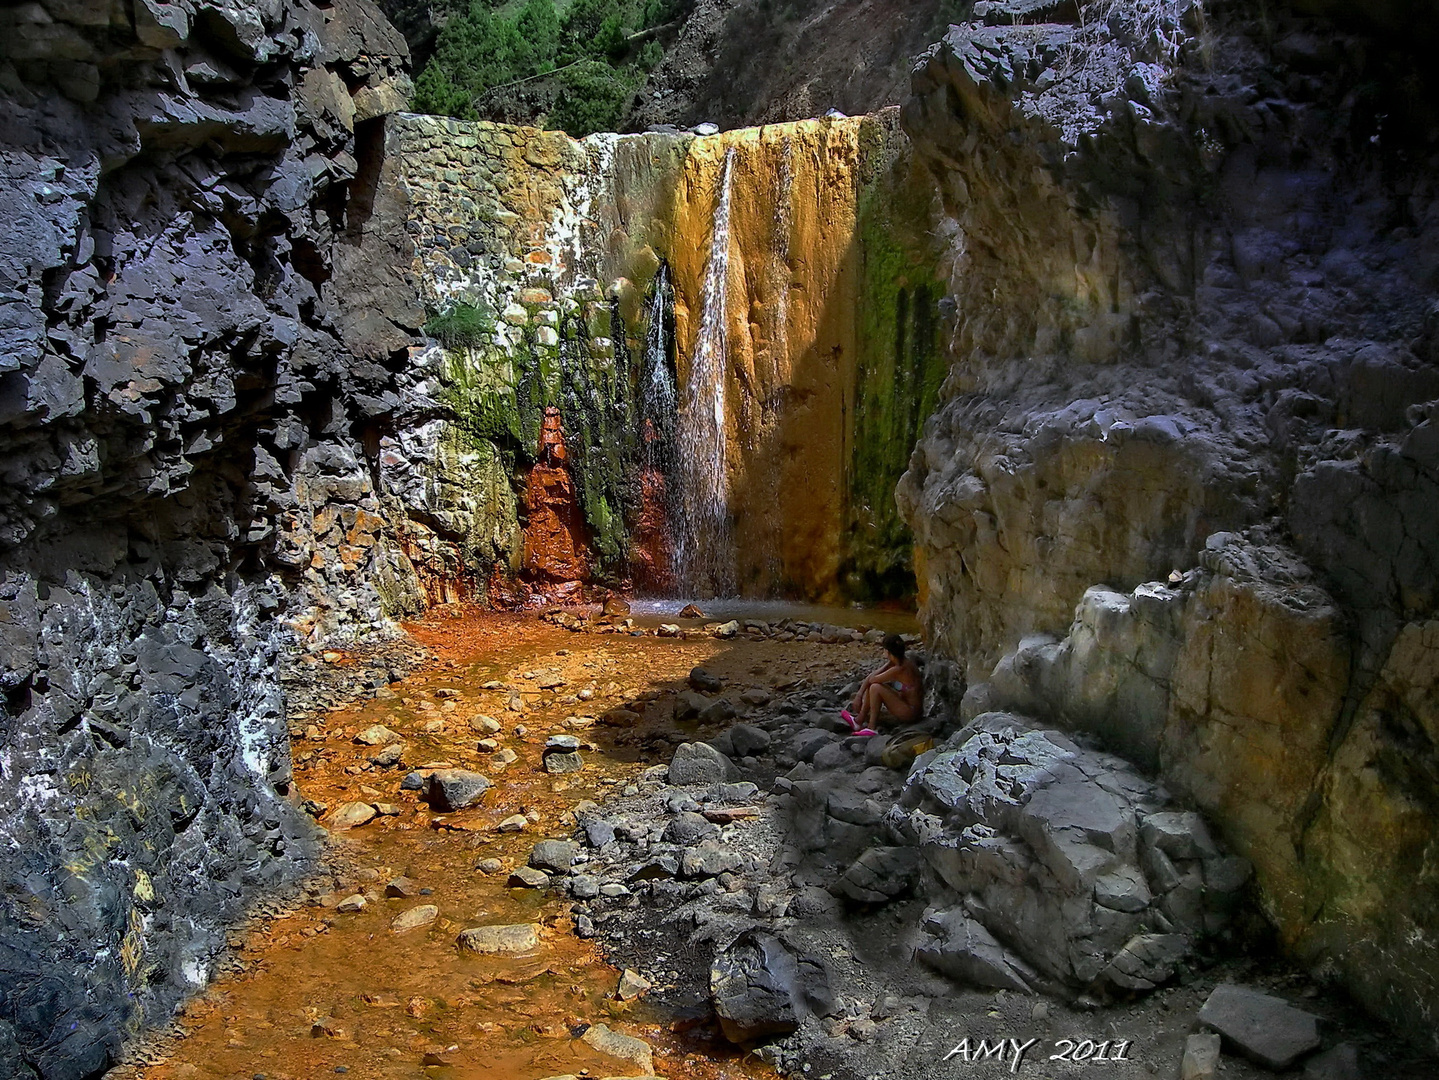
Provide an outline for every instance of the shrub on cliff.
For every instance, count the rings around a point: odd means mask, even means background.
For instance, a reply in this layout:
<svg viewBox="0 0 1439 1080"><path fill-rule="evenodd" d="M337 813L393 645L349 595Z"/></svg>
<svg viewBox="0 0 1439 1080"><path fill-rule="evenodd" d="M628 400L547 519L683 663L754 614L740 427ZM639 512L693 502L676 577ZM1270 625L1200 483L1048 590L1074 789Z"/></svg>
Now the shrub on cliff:
<svg viewBox="0 0 1439 1080"><path fill-rule="evenodd" d="M460 117L547 124L577 136L618 127L631 94L663 55L653 32L673 15L673 0L573 0L561 18L552 0L530 0L510 14L481 0L474 0L466 11L454 14L439 33L434 54L417 79L415 103L418 110Z"/></svg>

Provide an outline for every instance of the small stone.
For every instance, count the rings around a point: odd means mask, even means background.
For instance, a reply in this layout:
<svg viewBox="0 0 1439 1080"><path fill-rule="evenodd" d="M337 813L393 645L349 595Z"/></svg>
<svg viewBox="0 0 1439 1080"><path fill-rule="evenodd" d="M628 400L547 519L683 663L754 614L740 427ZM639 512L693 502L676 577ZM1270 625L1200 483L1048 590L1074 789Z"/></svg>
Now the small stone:
<svg viewBox="0 0 1439 1080"><path fill-rule="evenodd" d="M718 677L703 667L697 666L690 671L687 681L690 687L697 692L708 694L717 694L723 689L723 681Z"/></svg>
<svg viewBox="0 0 1439 1080"><path fill-rule="evenodd" d="M439 915L439 908L434 905L421 905L403 912L394 918L391 923L392 932L401 933L431 925L436 921Z"/></svg>
<svg viewBox="0 0 1439 1080"><path fill-rule="evenodd" d="M479 753L488 754L495 753L500 748L497 740L489 737L478 740L476 748Z"/></svg>
<svg viewBox="0 0 1439 1080"><path fill-rule="evenodd" d="M532 867L521 867L513 871L508 882L509 887L544 888L550 884L550 876L543 871Z"/></svg>
<svg viewBox="0 0 1439 1080"><path fill-rule="evenodd" d="M617 995L621 1001L629 1001L652 989L653 984L648 980L631 969L625 969L620 978L617 990Z"/></svg>
<svg viewBox="0 0 1439 1080"><path fill-rule="evenodd" d="M406 747L403 743L395 743L385 747L370 758L373 763L382 767L391 767L401 764Z"/></svg>
<svg viewBox="0 0 1439 1080"><path fill-rule="evenodd" d="M539 943L538 927L531 924L485 926L466 929L456 938L460 950L481 954L513 954L527 952L537 947Z"/></svg>
<svg viewBox="0 0 1439 1080"><path fill-rule="evenodd" d="M1361 1080L1362 1076L1357 1048L1352 1043L1340 1042L1330 1049L1309 1059L1305 1064L1303 1080Z"/></svg>
<svg viewBox="0 0 1439 1080"><path fill-rule="evenodd" d="M589 875L576 875L569 881L569 891L575 899L584 900L593 899L599 895L600 885L597 879Z"/></svg>
<svg viewBox="0 0 1439 1080"><path fill-rule="evenodd" d="M740 628L738 621L732 620L715 627L713 632L715 637L725 639L734 638L738 633Z"/></svg>
<svg viewBox="0 0 1439 1080"><path fill-rule="evenodd" d="M561 774L579 771L584 767L583 759L577 751L570 752L547 752L543 755L542 762L544 770L551 774Z"/></svg>
<svg viewBox="0 0 1439 1080"><path fill-rule="evenodd" d="M492 769L502 769L518 760L518 754L512 749L508 748L504 748L495 753L491 758L490 765Z"/></svg>
<svg viewBox="0 0 1439 1080"><path fill-rule="evenodd" d="M479 861L476 865L476 869L485 874L492 874L500 872L503 868L503 864L500 859L491 857Z"/></svg>
<svg viewBox="0 0 1439 1080"><path fill-rule="evenodd" d="M1213 1033L1201 1033L1188 1036L1181 1064L1180 1080L1211 1080L1217 1073L1221 1047L1221 1036Z"/></svg>
<svg viewBox="0 0 1439 1080"><path fill-rule="evenodd" d="M508 817L501 821L496 827L496 831L501 832L520 832L525 830L529 825L527 818L522 814L516 814Z"/></svg>
<svg viewBox="0 0 1439 1080"><path fill-rule="evenodd" d="M412 771L405 776L402 780L400 786L400 791L417 791L422 790L425 784L425 778L424 774L418 771Z"/></svg>
<svg viewBox="0 0 1439 1080"><path fill-rule="evenodd" d="M425 797L435 809L446 812L464 809L478 804L491 786L491 782L483 775L472 771L457 769L439 769L430 774L425 786Z"/></svg>
<svg viewBox="0 0 1439 1080"><path fill-rule="evenodd" d="M607 883L600 886L599 892L601 896L610 899L615 899L630 896L631 892L625 885L618 883Z"/></svg>
<svg viewBox="0 0 1439 1080"><path fill-rule="evenodd" d="M402 811L402 807L396 804L385 802L376 802L373 805L379 816L392 817L401 815Z"/></svg>
<svg viewBox="0 0 1439 1080"><path fill-rule="evenodd" d="M600 848L615 840L615 829L611 823L600 820L594 820L585 824L585 832L587 841L593 848Z"/></svg>
<svg viewBox="0 0 1439 1080"><path fill-rule="evenodd" d="M419 886L411 879L404 876L394 878L387 883L385 890L386 897L395 898L411 898L419 894Z"/></svg>
<svg viewBox="0 0 1439 1080"><path fill-rule="evenodd" d="M720 782L728 779L733 767L728 758L707 743L682 743L677 748L670 764L669 782L679 786Z"/></svg>
<svg viewBox="0 0 1439 1080"><path fill-rule="evenodd" d="M371 804L360 802L346 802L337 807L326 819L326 825L333 830L351 829L367 823L377 817L377 812Z"/></svg>
<svg viewBox="0 0 1439 1080"><path fill-rule="evenodd" d="M647 1076L653 1075L653 1053L649 1044L637 1038L613 1031L606 1024L594 1024L583 1034L582 1041L600 1053L629 1062Z"/></svg>
<svg viewBox="0 0 1439 1080"><path fill-rule="evenodd" d="M354 741L359 744L375 746L399 742L402 738L399 734L382 725L374 725L358 733Z"/></svg>
<svg viewBox="0 0 1439 1080"><path fill-rule="evenodd" d="M492 717L482 714L478 714L469 720L471 729L485 735L491 735L498 734L502 729L500 723Z"/></svg>
<svg viewBox="0 0 1439 1080"><path fill-rule="evenodd" d="M342 899L335 907L335 911L339 913L356 913L364 909L367 902L362 894L356 893Z"/></svg>
<svg viewBox="0 0 1439 1080"><path fill-rule="evenodd" d="M579 740L576 736L565 734L556 734L548 737L545 746L545 752L561 752L566 753L578 751L581 745Z"/></svg>

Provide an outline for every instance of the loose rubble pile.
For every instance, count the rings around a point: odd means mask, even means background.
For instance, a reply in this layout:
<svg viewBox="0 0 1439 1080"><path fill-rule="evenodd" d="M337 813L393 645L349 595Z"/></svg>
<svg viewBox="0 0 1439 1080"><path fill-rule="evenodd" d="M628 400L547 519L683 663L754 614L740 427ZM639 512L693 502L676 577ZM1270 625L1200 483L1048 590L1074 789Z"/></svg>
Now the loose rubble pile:
<svg viewBox="0 0 1439 1080"><path fill-rule="evenodd" d="M1014 713L983 713L921 755L883 763L897 737L855 738L840 733L834 710L854 689L833 684L795 701L784 697L705 741L686 741L605 806L582 803L571 838L541 841L509 881L514 887L549 888L569 898L575 934L595 938L678 1005L711 1013L726 1040L752 1047L784 1070L816 1062L847 1075L891 1076L930 1037L929 1002L986 990L1056 999L1056 1008L1136 1007L1148 994L1190 985L1226 950L1233 951L1250 869L1245 860L1226 854L1205 823L1120 759ZM1252 989L1219 987L1197 1021L1222 1036L1224 1050L1280 1069L1321 1047L1310 1015ZM1185 1043L1187 1076L1214 1076L1204 1034ZM1236 1018L1265 1005L1274 1019L1255 1025ZM697 668L690 682L716 691L712 674Z"/></svg>

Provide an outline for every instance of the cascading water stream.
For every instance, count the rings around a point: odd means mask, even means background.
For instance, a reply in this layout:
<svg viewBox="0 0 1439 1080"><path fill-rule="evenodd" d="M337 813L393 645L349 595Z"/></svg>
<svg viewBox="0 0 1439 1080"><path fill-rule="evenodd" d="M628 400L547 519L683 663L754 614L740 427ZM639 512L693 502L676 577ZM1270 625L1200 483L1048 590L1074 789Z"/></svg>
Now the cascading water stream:
<svg viewBox="0 0 1439 1080"><path fill-rule="evenodd" d="M646 338L641 371L640 401L642 421L647 422L652 430L647 433L644 454L646 466L668 471L673 463L667 458L672 446L677 404L677 393L669 355L670 320L669 315L670 288L668 264L662 262L654 280L652 296L648 305Z"/></svg>
<svg viewBox="0 0 1439 1080"><path fill-rule="evenodd" d="M735 149L731 147L726 153L713 223L709 256L701 296L701 322L677 425L677 452L681 485L682 519L679 524L676 548L677 577L681 588L696 596L734 594L735 580L728 499L725 373L730 200Z"/></svg>

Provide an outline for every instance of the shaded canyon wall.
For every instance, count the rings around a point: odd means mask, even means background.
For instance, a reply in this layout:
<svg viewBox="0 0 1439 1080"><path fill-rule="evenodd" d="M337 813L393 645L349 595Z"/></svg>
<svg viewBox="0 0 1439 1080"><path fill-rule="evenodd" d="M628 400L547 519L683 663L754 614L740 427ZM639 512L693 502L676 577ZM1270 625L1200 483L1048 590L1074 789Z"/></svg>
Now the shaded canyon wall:
<svg viewBox="0 0 1439 1080"><path fill-rule="evenodd" d="M1256 870L1260 901L1286 949L1419 1037L1431 1040L1439 985L1439 834L1439 654L1433 648L1439 614L1439 204L1433 182L1433 119L1415 107L1417 70L1396 51L1286 14L1252 22L1240 5L1116 5L1107 21L1014 25L997 4L984 22L955 27L917 67L903 125L940 186L951 230L952 368L897 493L918 545L930 646L969 671L965 714L1008 706L1093 731L1214 817Z"/></svg>

